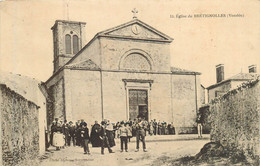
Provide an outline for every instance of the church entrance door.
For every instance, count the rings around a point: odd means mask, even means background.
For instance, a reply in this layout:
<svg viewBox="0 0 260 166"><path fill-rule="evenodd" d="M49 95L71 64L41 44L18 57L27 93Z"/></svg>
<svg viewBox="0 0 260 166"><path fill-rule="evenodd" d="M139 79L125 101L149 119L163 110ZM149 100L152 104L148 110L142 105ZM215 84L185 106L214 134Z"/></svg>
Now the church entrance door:
<svg viewBox="0 0 260 166"><path fill-rule="evenodd" d="M133 120L140 117L146 119L144 120L148 120L148 101L147 90L131 89L129 89L129 119L132 120Z"/></svg>
<svg viewBox="0 0 260 166"><path fill-rule="evenodd" d="M139 112L138 117L139 117L148 121L148 110L147 105L139 105L138 108L138 114Z"/></svg>

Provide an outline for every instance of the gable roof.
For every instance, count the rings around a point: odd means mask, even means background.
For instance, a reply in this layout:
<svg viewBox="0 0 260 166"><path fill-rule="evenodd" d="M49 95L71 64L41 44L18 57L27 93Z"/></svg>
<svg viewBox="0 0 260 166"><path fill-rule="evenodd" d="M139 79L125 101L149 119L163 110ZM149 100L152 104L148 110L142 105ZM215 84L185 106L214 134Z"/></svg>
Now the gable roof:
<svg viewBox="0 0 260 166"><path fill-rule="evenodd" d="M144 40L151 40L165 42L172 42L173 40L174 39L165 34L159 31L147 24L138 19L134 19L128 22L117 26L97 33L96 37L102 36L105 37L111 37L124 38ZM134 36L130 36L116 35L114 32L118 31L129 26L134 25L132 24L136 24L148 31L149 31L160 37L161 38L143 37L138 37L138 35Z"/></svg>
<svg viewBox="0 0 260 166"><path fill-rule="evenodd" d="M98 70L100 69L98 65L96 65L91 59L87 59L89 60L82 61L78 63L74 63L66 65L65 68L67 68L72 69L70 68L77 69L85 69L94 70Z"/></svg>
<svg viewBox="0 0 260 166"><path fill-rule="evenodd" d="M39 100L37 92L41 92L42 93L39 87L42 82L33 78L32 78L18 74L15 74L1 71L0 74L0 84L4 84L5 85L12 90L22 96L26 99L34 103L38 106L40 106L42 101Z"/></svg>
<svg viewBox="0 0 260 166"><path fill-rule="evenodd" d="M258 74L256 73L241 73L237 74L229 78L231 80L250 80L256 78Z"/></svg>
<svg viewBox="0 0 260 166"><path fill-rule="evenodd" d="M256 73L240 73L235 75L231 77L229 77L229 78L218 83L212 85L208 87L207 88L207 89L211 89L216 87L224 83L231 81L247 81L252 80L258 77L260 75Z"/></svg>
<svg viewBox="0 0 260 166"><path fill-rule="evenodd" d="M181 74L196 75L200 75L201 73L193 71L188 70L175 67L171 67L171 72L174 74Z"/></svg>

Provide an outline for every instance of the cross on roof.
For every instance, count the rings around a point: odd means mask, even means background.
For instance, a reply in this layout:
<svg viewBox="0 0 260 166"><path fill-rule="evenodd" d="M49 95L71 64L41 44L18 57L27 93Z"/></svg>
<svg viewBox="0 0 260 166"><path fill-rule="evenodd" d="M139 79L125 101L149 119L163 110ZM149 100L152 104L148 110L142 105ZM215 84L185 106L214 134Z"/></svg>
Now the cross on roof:
<svg viewBox="0 0 260 166"><path fill-rule="evenodd" d="M132 11L133 15L133 19L136 19L137 18L136 14L137 16L138 11L135 7Z"/></svg>

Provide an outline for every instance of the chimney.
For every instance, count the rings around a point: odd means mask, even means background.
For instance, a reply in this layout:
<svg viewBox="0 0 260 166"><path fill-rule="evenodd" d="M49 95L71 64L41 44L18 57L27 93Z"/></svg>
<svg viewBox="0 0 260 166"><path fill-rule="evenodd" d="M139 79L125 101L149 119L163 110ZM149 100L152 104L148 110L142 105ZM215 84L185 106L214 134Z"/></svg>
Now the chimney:
<svg viewBox="0 0 260 166"><path fill-rule="evenodd" d="M224 64L219 64L217 65L216 66L216 77L217 83L218 83L224 80Z"/></svg>
<svg viewBox="0 0 260 166"><path fill-rule="evenodd" d="M249 67L248 65L249 73L257 73L257 66L255 65L250 65Z"/></svg>

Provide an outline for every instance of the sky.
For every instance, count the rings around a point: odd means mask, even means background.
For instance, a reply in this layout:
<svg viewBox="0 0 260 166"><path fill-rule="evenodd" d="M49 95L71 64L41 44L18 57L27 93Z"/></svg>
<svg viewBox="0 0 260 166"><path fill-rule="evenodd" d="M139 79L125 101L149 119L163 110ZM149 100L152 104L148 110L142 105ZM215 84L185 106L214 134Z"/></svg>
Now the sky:
<svg viewBox="0 0 260 166"><path fill-rule="evenodd" d="M216 75L215 66L220 63L225 65L225 79L240 72L247 73L249 65L256 64L260 72L260 0L249 0L245 1L237 0L221 0L217 1L205 0L196 1L194 0L186 0L182 1L168 0L162 1L156 0L128 1L110 0L106 1L96 0L37 0L18 1L0 0L0 70L28 76L45 81L53 74L53 41L51 28L58 19L64 20L79 21L86 22L86 37L87 41L91 40L96 33L116 26L132 20L133 15L131 12L135 7L138 11L137 18L173 38L174 40L171 44L171 65L189 70L201 72L201 83L206 87L212 84L216 83ZM193 18L195 14L225 14L226 16L230 14L239 14L244 17L207 17ZM176 15L188 16L189 15L193 16L192 18L176 18ZM170 18L171 14L175 18Z"/></svg>

